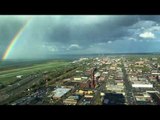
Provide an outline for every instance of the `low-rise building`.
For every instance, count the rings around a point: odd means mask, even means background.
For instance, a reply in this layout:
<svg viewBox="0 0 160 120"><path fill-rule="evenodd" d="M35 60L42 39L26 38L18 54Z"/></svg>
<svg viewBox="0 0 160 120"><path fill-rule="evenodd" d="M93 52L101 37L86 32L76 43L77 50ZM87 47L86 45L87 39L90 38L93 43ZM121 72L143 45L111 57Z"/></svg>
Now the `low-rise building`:
<svg viewBox="0 0 160 120"><path fill-rule="evenodd" d="M160 71L159 73L158 70L152 70L151 73L153 75L160 75Z"/></svg>
<svg viewBox="0 0 160 120"><path fill-rule="evenodd" d="M76 105L78 101L80 98L78 95L74 95L70 96L62 102L65 104L66 105Z"/></svg>
<svg viewBox="0 0 160 120"><path fill-rule="evenodd" d="M65 95L67 93L72 89L68 88L57 88L56 90L52 91L51 95L53 99L58 99Z"/></svg>
<svg viewBox="0 0 160 120"><path fill-rule="evenodd" d="M93 98L95 96L91 95L84 95L84 98Z"/></svg>
<svg viewBox="0 0 160 120"><path fill-rule="evenodd" d="M135 94L136 101L151 101L152 98L151 97L148 93L144 92L146 93L143 93Z"/></svg>
<svg viewBox="0 0 160 120"><path fill-rule="evenodd" d="M79 84L80 89L89 88L90 88L91 81L89 80L81 82Z"/></svg>
<svg viewBox="0 0 160 120"><path fill-rule="evenodd" d="M77 77L73 79L76 81L78 81L82 80L81 77Z"/></svg>
<svg viewBox="0 0 160 120"><path fill-rule="evenodd" d="M135 62L135 67L143 67L144 65L144 61L139 61Z"/></svg>
<svg viewBox="0 0 160 120"><path fill-rule="evenodd" d="M117 85L120 86L124 86L124 83L122 82L118 82Z"/></svg>
<svg viewBox="0 0 160 120"><path fill-rule="evenodd" d="M104 77L100 77L98 80L100 83L100 81L104 81L106 79Z"/></svg>
<svg viewBox="0 0 160 120"><path fill-rule="evenodd" d="M159 59L157 58L152 58L153 61L157 61Z"/></svg>
<svg viewBox="0 0 160 120"><path fill-rule="evenodd" d="M143 94L136 94L135 97L136 101L146 101L145 96L144 98Z"/></svg>
<svg viewBox="0 0 160 120"><path fill-rule="evenodd" d="M132 84L132 87L137 88L153 88L153 84Z"/></svg>
<svg viewBox="0 0 160 120"><path fill-rule="evenodd" d="M102 72L103 75L108 75L108 72Z"/></svg>
<svg viewBox="0 0 160 120"><path fill-rule="evenodd" d="M147 81L133 81L132 83L132 87L137 88L153 88L153 84L152 84Z"/></svg>
<svg viewBox="0 0 160 120"><path fill-rule="evenodd" d="M156 78L151 76L150 78L149 76L149 80L153 82L156 82L158 80Z"/></svg>
<svg viewBox="0 0 160 120"><path fill-rule="evenodd" d="M89 78L87 77L82 77L81 76L82 80L87 80Z"/></svg>
<svg viewBox="0 0 160 120"><path fill-rule="evenodd" d="M106 90L118 93L119 92L124 92L124 86L112 85L106 85Z"/></svg>
<svg viewBox="0 0 160 120"><path fill-rule="evenodd" d="M116 78L115 83L122 83L125 82L121 79L117 79Z"/></svg>
<svg viewBox="0 0 160 120"><path fill-rule="evenodd" d="M18 79L22 79L23 75L19 75L15 77Z"/></svg>
<svg viewBox="0 0 160 120"><path fill-rule="evenodd" d="M130 76L128 77L129 81L133 82L138 80L139 79L135 76Z"/></svg>
<svg viewBox="0 0 160 120"><path fill-rule="evenodd" d="M94 94L94 91L88 90L78 90L77 89L76 94L85 95L90 95Z"/></svg>
<svg viewBox="0 0 160 120"><path fill-rule="evenodd" d="M98 77L100 77L100 73L98 72L93 76Z"/></svg>
<svg viewBox="0 0 160 120"><path fill-rule="evenodd" d="M111 66L110 69L111 70L116 70L116 67L115 66Z"/></svg>

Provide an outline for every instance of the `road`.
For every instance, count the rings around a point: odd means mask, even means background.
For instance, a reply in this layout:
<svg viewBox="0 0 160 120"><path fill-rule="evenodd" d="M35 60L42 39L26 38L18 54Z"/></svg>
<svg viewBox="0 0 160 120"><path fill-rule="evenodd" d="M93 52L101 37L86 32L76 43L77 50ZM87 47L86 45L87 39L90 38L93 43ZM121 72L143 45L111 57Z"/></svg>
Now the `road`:
<svg viewBox="0 0 160 120"><path fill-rule="evenodd" d="M8 104L8 103L20 98L21 97L26 96L26 93L23 94L24 91L32 86L33 84L38 85L39 85L40 82L43 81L43 73L39 72L41 73L37 73L33 75L27 76L29 77L24 78L13 84L5 88L0 90L0 96L1 94L0 100L0 104ZM67 74L68 72L68 74L76 70L77 68L77 67L72 70L65 73ZM52 79L52 84L55 83L54 79L53 81ZM58 78L62 75L59 76L55 78Z"/></svg>
<svg viewBox="0 0 160 120"><path fill-rule="evenodd" d="M91 105L95 105L99 103L95 103L98 102L95 100L100 99L101 99L100 93L103 92L106 88L106 81L102 82L96 89L96 91L94 97L91 102ZM105 79L106 79L106 78L105 77Z"/></svg>
<svg viewBox="0 0 160 120"><path fill-rule="evenodd" d="M124 63L121 64L123 64L122 69L124 76L124 77L125 91L128 104L131 105L136 105L136 100L134 96L131 84L129 80L128 81L128 76L124 67Z"/></svg>
<svg viewBox="0 0 160 120"><path fill-rule="evenodd" d="M5 88L0 91L1 96L0 98L0 102L6 101L7 103L7 99L11 99L13 96L14 98L20 94L25 90L29 88L34 84L40 83L38 82L42 79L39 79L43 76L41 74L37 74L37 75L30 76L21 80L18 82L17 82L12 85Z"/></svg>
<svg viewBox="0 0 160 120"><path fill-rule="evenodd" d="M8 92L12 91L20 86L21 86L39 77L39 78L42 77L42 74L40 73L32 75L31 75L18 81L13 84L9 86L4 88L5 89L0 90L0 91L1 94L6 93L10 93Z"/></svg>
<svg viewBox="0 0 160 120"><path fill-rule="evenodd" d="M40 101L42 101L43 96L45 96L47 89L45 88L40 88L40 89L30 95L23 97L17 100L10 104L12 105L16 104L17 105L28 105L26 104L30 105L34 103L35 104Z"/></svg>

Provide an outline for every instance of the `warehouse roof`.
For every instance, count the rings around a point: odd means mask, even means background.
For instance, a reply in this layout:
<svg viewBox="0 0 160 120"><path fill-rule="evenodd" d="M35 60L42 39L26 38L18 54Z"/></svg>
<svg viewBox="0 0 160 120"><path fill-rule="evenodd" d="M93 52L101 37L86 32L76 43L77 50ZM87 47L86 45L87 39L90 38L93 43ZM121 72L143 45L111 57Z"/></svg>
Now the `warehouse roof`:
<svg viewBox="0 0 160 120"><path fill-rule="evenodd" d="M71 90L70 88L57 88L57 89L53 91L54 95L53 97L58 98L62 97L62 96Z"/></svg>

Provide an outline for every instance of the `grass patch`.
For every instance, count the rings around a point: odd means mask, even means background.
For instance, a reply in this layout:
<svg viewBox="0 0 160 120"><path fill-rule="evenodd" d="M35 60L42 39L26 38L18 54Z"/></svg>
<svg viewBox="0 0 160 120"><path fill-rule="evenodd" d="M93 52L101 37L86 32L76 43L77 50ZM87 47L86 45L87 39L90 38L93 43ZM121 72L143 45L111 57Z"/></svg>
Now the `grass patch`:
<svg viewBox="0 0 160 120"><path fill-rule="evenodd" d="M64 66L69 64L69 62L48 62L48 63L30 66L30 67L19 68L10 70L5 70L0 72L0 83L4 84L6 85L11 84L17 81L16 76L18 75L22 75L26 76L30 74L34 73L38 71L51 71L58 67Z"/></svg>

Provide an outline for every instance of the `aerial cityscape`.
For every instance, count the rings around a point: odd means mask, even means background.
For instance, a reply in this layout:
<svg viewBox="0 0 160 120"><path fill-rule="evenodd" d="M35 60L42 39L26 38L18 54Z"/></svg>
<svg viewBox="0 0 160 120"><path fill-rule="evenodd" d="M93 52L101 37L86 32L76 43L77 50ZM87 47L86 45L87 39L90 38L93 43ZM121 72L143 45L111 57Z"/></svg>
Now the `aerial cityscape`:
<svg viewBox="0 0 160 120"><path fill-rule="evenodd" d="M160 16L128 15L80 15L43 15L39 16L33 15L32 16L16 15L12 16L2 15L0 17L0 100L0 105L160 105L160 50L159 46L160 40Z"/></svg>

